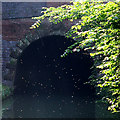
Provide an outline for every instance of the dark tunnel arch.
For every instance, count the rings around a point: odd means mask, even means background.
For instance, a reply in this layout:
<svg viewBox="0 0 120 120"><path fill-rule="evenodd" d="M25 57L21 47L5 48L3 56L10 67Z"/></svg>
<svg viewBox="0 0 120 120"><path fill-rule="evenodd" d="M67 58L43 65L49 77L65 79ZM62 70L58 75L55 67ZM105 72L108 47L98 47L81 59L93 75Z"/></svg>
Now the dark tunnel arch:
<svg viewBox="0 0 120 120"><path fill-rule="evenodd" d="M64 50L75 41L71 40L73 39L67 39L66 37L57 35L52 35L50 36L44 37L31 43L22 53L19 57L17 63L15 79L14 84L15 88L14 90L14 94L22 94L36 96L53 96L57 95L64 96L73 96L71 95L78 96L91 96L93 97L95 91L93 87L89 85L85 85L82 83L89 81L88 78L91 74L91 70L90 67L92 66L93 62L89 55L84 55L82 50L80 53L74 53L69 55L64 58L61 58L60 55L63 54Z"/></svg>

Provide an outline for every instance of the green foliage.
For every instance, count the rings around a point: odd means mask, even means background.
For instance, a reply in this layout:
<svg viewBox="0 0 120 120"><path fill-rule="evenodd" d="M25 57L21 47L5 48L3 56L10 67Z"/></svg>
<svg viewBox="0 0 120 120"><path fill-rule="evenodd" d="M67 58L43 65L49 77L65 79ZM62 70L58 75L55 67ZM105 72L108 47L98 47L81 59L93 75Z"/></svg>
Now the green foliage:
<svg viewBox="0 0 120 120"><path fill-rule="evenodd" d="M2 95L2 98L3 100L8 97L12 94L13 89L8 86L4 85L1 85L0 83L0 90L2 94L1 93L0 96Z"/></svg>
<svg viewBox="0 0 120 120"><path fill-rule="evenodd" d="M91 57L93 57L94 61L93 69L94 67L93 74L90 76L91 80L91 84L94 84L97 88L98 86L99 90L98 94L100 94L103 96L104 100L107 100L109 104L108 109L109 111L110 109L113 113L116 112L120 112L120 66L119 68L120 62L120 31L120 2L109 2L105 4L106 3L100 2L81 2L83 3L77 2L72 2L72 4L70 5L63 5L59 7L55 8L53 7L47 8L43 8L43 15L38 17L34 17L33 19L37 19L36 23L30 27L31 29L39 27L42 20L49 17L49 21L54 23L55 24L61 22L66 19L67 20L71 22L75 21L76 19L79 20L76 24L74 24L66 34L67 37L72 37L75 41L75 43L67 48L64 53L61 57L65 57L68 53L78 52L82 49L89 52Z"/></svg>

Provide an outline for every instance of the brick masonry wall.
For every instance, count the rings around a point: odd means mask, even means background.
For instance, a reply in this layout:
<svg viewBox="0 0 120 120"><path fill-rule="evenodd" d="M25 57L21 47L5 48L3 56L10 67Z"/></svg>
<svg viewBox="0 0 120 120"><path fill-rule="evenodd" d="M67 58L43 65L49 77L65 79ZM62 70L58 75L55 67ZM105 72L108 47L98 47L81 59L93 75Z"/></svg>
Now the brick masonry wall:
<svg viewBox="0 0 120 120"><path fill-rule="evenodd" d="M21 18L29 18L35 16L39 16L41 13L41 9L43 6L46 7L46 3L44 2L2 2L2 18L5 19L13 19L14 17L14 19L18 18L16 19Z"/></svg>
<svg viewBox="0 0 120 120"><path fill-rule="evenodd" d="M2 20L2 36L4 40L12 41L16 41L22 39L25 35L26 34L31 31L30 30L29 28L35 21L30 18L26 18L24 19L12 19Z"/></svg>
<svg viewBox="0 0 120 120"><path fill-rule="evenodd" d="M6 67L6 62L7 64L10 60L10 56L11 48L14 49L16 49L16 43L18 43L18 41L25 37L25 35L29 33L30 31L33 35L35 31L34 30L30 30L29 27L36 21L31 19L32 16L39 16L41 11L41 8L45 6L49 7L53 6L56 7L67 3L56 2L54 3L50 2L44 3L24 3L26 2L20 3L14 3L10 2L8 3L2 3L2 54L3 62L2 66L3 77L8 73L8 69ZM54 25L52 29L58 29ZM71 24L66 21L66 26L70 24ZM51 25L45 24L46 27L48 27Z"/></svg>
<svg viewBox="0 0 120 120"><path fill-rule="evenodd" d="M25 3L27 2L23 3L19 2L20 3L15 2L12 2L8 3L2 3L2 20L3 18L2 23L2 36L4 40L13 41L19 40L23 38L25 35L26 34L30 31L29 27L36 21L31 19L33 16L39 16L41 11L42 7L46 6L49 7L53 6L56 7L64 4L68 4L70 3L62 2L51 2L43 3L45 2L31 3L32 2Z"/></svg>
<svg viewBox="0 0 120 120"><path fill-rule="evenodd" d="M17 44L19 40L25 37L25 36L29 31L30 33L30 28L29 30L30 25L31 25L35 22L32 19L28 18L24 19L10 19L2 20L2 58L3 58L2 62L3 60L2 64L2 68L3 76L2 74L3 78L8 72L8 69L6 69L6 63L8 63L10 59L9 55L10 56L11 49L15 49L16 47L16 42Z"/></svg>
<svg viewBox="0 0 120 120"><path fill-rule="evenodd" d="M2 62L2 75L3 77L9 72L7 68L6 67L6 62L7 64L10 60L10 55L11 49L16 49L16 44L20 39L24 38L24 36L30 31L29 27L35 22L30 18L34 16L38 16L40 15L42 6L46 6L44 2L40 3L35 3L19 2L3 2L2 5Z"/></svg>
<svg viewBox="0 0 120 120"><path fill-rule="evenodd" d="M2 62L3 60L2 68L3 76L4 76L8 73L8 69L6 69L6 62L7 64L10 60L10 57L9 57L11 50L11 48L14 49L16 48L16 43L19 41L12 41L2 40Z"/></svg>

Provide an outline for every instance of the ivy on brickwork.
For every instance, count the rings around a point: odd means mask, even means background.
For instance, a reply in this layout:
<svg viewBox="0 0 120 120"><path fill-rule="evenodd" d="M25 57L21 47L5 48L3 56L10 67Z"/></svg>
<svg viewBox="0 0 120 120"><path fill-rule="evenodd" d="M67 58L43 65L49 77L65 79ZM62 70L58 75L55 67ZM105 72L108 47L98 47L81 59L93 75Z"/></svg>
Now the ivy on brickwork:
<svg viewBox="0 0 120 120"><path fill-rule="evenodd" d="M93 69L94 67L93 74L90 76L91 82L95 86L99 88L99 90L98 94L102 95L104 100L105 100L109 103L108 110L112 111L113 113L116 112L120 112L120 2L109 2L105 3L101 2L90 2L84 1L86 2L71 2L71 5L63 5L59 7L55 8L53 7L47 8L43 8L43 15L38 17L33 17L33 19L38 20L29 28L31 29L36 28L40 26L42 20L49 17L49 21L55 23L53 24L57 24L62 21L67 20L71 22L78 20L78 22L73 25L66 34L66 37L70 37L74 39L75 43L70 46L66 49L64 53L61 57L65 57L68 53L78 52L82 49L89 52L91 57L95 60L94 61Z"/></svg>

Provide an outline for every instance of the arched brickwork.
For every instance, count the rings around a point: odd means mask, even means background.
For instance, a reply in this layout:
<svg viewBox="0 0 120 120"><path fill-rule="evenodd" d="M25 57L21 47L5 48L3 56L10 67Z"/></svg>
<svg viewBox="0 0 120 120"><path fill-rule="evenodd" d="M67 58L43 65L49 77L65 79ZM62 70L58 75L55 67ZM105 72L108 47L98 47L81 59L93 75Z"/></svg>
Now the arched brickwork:
<svg viewBox="0 0 120 120"><path fill-rule="evenodd" d="M73 39L67 39L66 37L59 35L49 35L32 42L28 47L26 47L18 58L16 67L16 71L14 85L15 86L14 93L18 95L19 94L32 95L32 97L40 95L41 96L51 95L53 91L53 95L73 95L79 96L81 92L82 96L84 90L84 95L90 96L90 95L94 94L94 90L92 90L90 85L84 85L85 82L88 82L88 77L90 76L91 72L90 68L92 65L92 60L89 55L83 54L84 52L81 50L78 54L78 52L69 55L63 58L60 57L61 54L63 54L64 50L74 42Z"/></svg>
<svg viewBox="0 0 120 120"><path fill-rule="evenodd" d="M53 25L55 24L49 22L48 19L45 19L41 24L41 25L38 29L32 30L32 32L26 35L25 38L22 39L17 43L15 48L11 48L10 59L11 60L7 63L6 64L7 73L6 73L4 77L3 75L3 80L11 80L13 81L14 79L16 68L17 59L24 49L29 46L32 42L46 36L53 35L59 35L64 36L66 32L70 28L72 24L75 24L73 23L68 22L70 23L67 22L69 21L65 21L56 25Z"/></svg>
<svg viewBox="0 0 120 120"><path fill-rule="evenodd" d="M35 3L37 2L30 3L32 2L23 3L15 2L5 3L7 2L2 3L2 13L3 11L2 18L2 31L3 47L2 45L3 53L2 57L3 59L2 69L3 75L3 83L5 79L6 80L12 80L13 82L14 77L16 64L17 58L20 55L24 48L25 48L34 40L36 40L44 36L51 35L64 35L65 32L69 29L71 25L75 23L64 21L63 22L58 24L59 25L55 25L49 22L47 19L43 22L38 30L30 30L29 28L35 21L31 19L34 16L39 16L41 11L42 7L56 7L65 4L70 4L68 1L64 2L59 2L55 1L57 2L42 2ZM17 44L17 45L14 44L18 43Z"/></svg>

